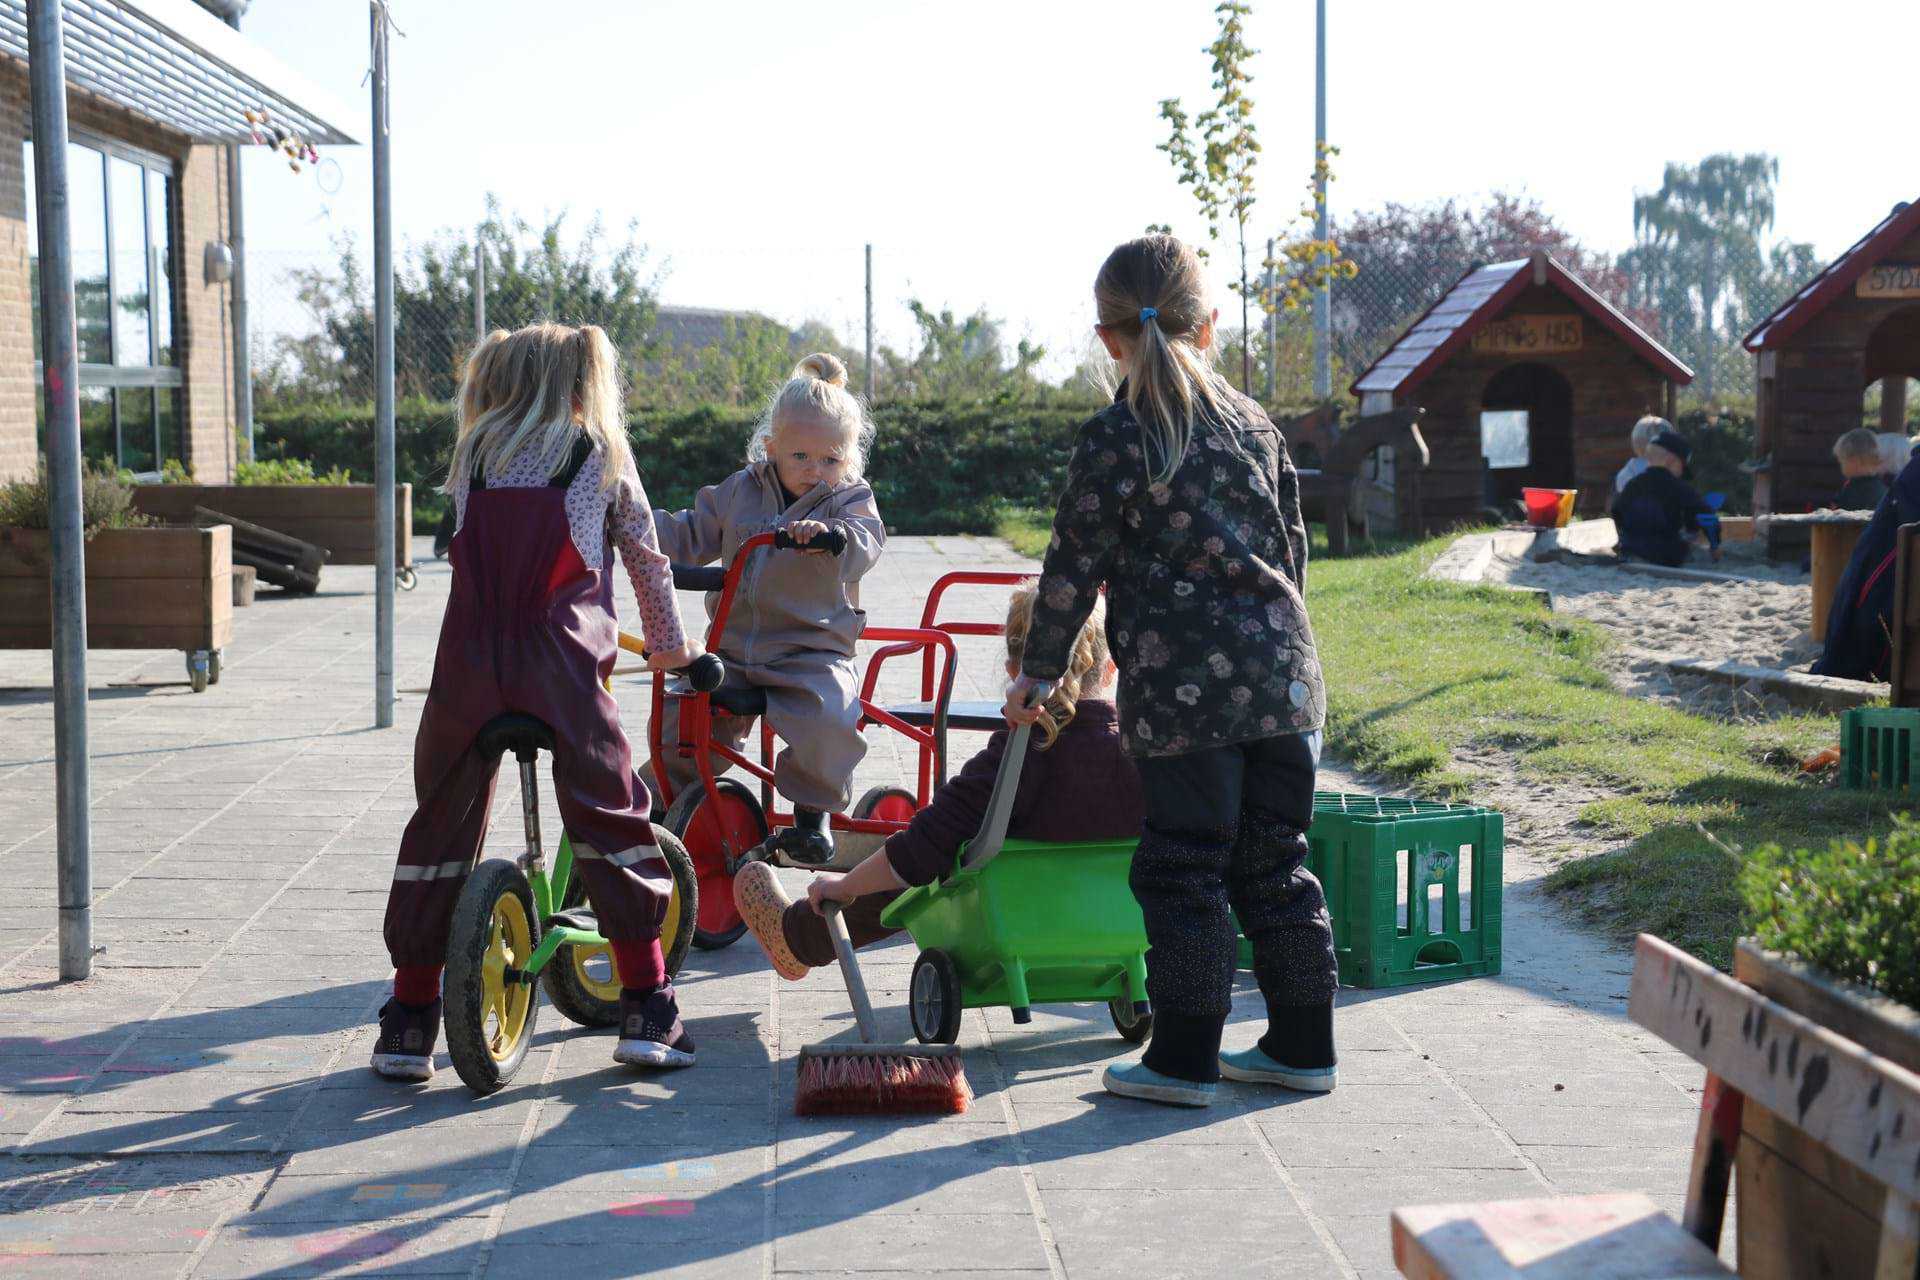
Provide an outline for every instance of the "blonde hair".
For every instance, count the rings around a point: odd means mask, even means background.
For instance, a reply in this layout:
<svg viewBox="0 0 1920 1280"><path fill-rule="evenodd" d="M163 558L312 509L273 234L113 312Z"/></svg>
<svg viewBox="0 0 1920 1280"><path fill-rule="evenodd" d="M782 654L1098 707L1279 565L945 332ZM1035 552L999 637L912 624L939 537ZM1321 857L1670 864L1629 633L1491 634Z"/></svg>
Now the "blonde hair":
<svg viewBox="0 0 1920 1280"><path fill-rule="evenodd" d="M1645 457L1649 445L1664 430L1672 430L1671 424L1663 418L1656 415L1647 415L1640 418L1634 425L1631 432L1631 446L1635 455Z"/></svg>
<svg viewBox="0 0 1920 1280"><path fill-rule="evenodd" d="M1060 733L1072 720L1082 695L1092 687L1097 688L1110 657L1105 631L1105 597L1096 595L1094 607L1073 644L1063 673L1055 682L1055 691L1043 705L1038 722L1045 738L1039 749L1051 748ZM1017 670L1023 659L1037 596L1037 583L1031 579L1016 588L1009 603L1005 634L1009 661Z"/></svg>
<svg viewBox="0 0 1920 1280"><path fill-rule="evenodd" d="M845 478L853 482L863 478L867 452L874 438L874 428L861 400L847 389L848 372L844 363L834 355L822 352L808 355L796 365L786 382L775 392L747 447L748 463L767 461L771 439L783 423L797 415L837 423L842 429L849 446Z"/></svg>
<svg viewBox="0 0 1920 1280"><path fill-rule="evenodd" d="M1833 455L1837 460L1856 459L1870 459L1880 464L1884 459L1883 442L1876 433L1864 426L1844 432L1836 441L1833 447Z"/></svg>
<svg viewBox="0 0 1920 1280"><path fill-rule="evenodd" d="M1195 252L1172 235L1149 234L1116 247L1102 265L1093 287L1100 327L1135 341L1126 369L1127 401L1140 427L1150 480L1163 484L1178 468L1191 442L1196 424L1226 421L1231 390L1195 340L1211 318L1203 269Z"/></svg>
<svg viewBox="0 0 1920 1280"><path fill-rule="evenodd" d="M458 435L444 491L451 493L456 482L468 483L475 471L495 470L531 449L550 478L564 469L579 432L583 432L603 457L602 490L611 489L632 465L631 448L626 434L616 354L599 326L572 326L543 321L514 331L493 330L467 359L458 398Z"/></svg>
<svg viewBox="0 0 1920 1280"><path fill-rule="evenodd" d="M1898 432L1876 433L1883 473L1898 474L1910 460L1914 447L1914 442Z"/></svg>

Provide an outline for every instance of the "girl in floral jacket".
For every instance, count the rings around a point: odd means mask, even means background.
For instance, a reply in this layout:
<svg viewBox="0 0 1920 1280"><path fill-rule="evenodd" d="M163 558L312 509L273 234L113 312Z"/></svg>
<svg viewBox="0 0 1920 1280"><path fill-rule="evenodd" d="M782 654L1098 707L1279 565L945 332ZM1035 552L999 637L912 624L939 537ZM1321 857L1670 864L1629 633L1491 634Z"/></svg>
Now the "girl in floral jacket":
<svg viewBox="0 0 1920 1280"><path fill-rule="evenodd" d="M1208 363L1215 330L1200 263L1192 250L1170 235L1150 235L1115 248L1096 278L1097 333L1124 377L1112 403L1078 432L1020 676L1008 692L1007 719L1028 722L1027 693L1060 676L1073 639L1106 586L1110 645L1119 669L1120 728L1145 786L1148 817L1130 875L1149 937L1148 986L1156 1017L1155 1035L1141 1062L1107 1069L1104 1083L1114 1093L1183 1105L1207 1105L1219 1076L1323 1092L1335 1086L1332 1014L1337 975L1324 895L1304 864L1325 698L1304 596L1307 543L1295 472L1280 434L1256 404L1234 392ZM1256 977L1268 1007L1269 1027L1257 1045L1236 1053L1219 1052L1235 969L1235 917L1253 945Z"/></svg>

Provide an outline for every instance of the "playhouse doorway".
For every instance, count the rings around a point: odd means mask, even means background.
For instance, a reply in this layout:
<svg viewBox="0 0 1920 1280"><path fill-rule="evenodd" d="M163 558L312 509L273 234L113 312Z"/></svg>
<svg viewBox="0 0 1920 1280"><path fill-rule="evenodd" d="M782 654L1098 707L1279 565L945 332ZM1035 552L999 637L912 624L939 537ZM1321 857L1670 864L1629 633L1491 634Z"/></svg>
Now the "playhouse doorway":
<svg viewBox="0 0 1920 1280"><path fill-rule="evenodd" d="M1911 379L1920 379L1920 304L1892 312L1879 322L1867 339L1864 356L1863 418L1882 432L1913 436L1920 427L1920 400L1916 399Z"/></svg>
<svg viewBox="0 0 1920 1280"><path fill-rule="evenodd" d="M1523 487L1573 488L1575 467L1572 426L1572 386L1561 372L1545 363L1529 362L1507 366L1490 379L1482 396L1480 422L1482 456L1485 461L1485 503L1504 512L1520 501Z"/></svg>

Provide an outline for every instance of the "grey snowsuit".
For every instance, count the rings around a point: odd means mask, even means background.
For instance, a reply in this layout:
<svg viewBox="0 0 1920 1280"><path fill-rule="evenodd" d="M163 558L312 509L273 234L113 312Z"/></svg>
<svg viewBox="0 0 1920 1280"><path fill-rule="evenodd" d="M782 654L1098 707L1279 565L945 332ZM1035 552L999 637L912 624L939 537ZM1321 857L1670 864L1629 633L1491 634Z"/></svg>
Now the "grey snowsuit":
<svg viewBox="0 0 1920 1280"><path fill-rule="evenodd" d="M769 722L787 744L775 765L776 788L797 806L828 812L844 811L850 802L852 773L866 752L860 733L855 644L865 625L865 614L857 605L857 581L876 564L887 538L870 489L862 480L817 486L788 505L771 462L750 464L718 484L701 489L691 510L654 512L659 548L677 565L728 564L741 544L754 535L804 520L816 520L846 535L847 547L839 557L763 548L745 566L727 626L716 647L726 663L728 686L752 685L767 692ZM715 720L715 737L739 749L752 726L742 717ZM671 756L664 763L676 789L698 779L694 762ZM661 740L669 744L678 738L677 700L668 699ZM720 597L710 592L707 603L710 618Z"/></svg>

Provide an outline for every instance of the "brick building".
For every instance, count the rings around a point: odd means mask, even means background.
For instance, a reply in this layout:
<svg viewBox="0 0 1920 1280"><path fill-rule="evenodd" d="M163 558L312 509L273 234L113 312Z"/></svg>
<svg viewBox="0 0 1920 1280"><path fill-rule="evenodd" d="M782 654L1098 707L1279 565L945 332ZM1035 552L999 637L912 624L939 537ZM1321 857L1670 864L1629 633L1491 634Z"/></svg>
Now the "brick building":
<svg viewBox="0 0 1920 1280"><path fill-rule="evenodd" d="M189 0L66 0L66 58L69 89L69 219L77 308L83 450L89 460L147 475L178 459L203 483L228 480L235 462L235 388L231 284L220 265L231 256L228 145L251 142L245 111L259 110L317 147L350 142L339 111L269 55ZM0 481L33 473L41 445L36 223L24 0L0 0Z"/></svg>

